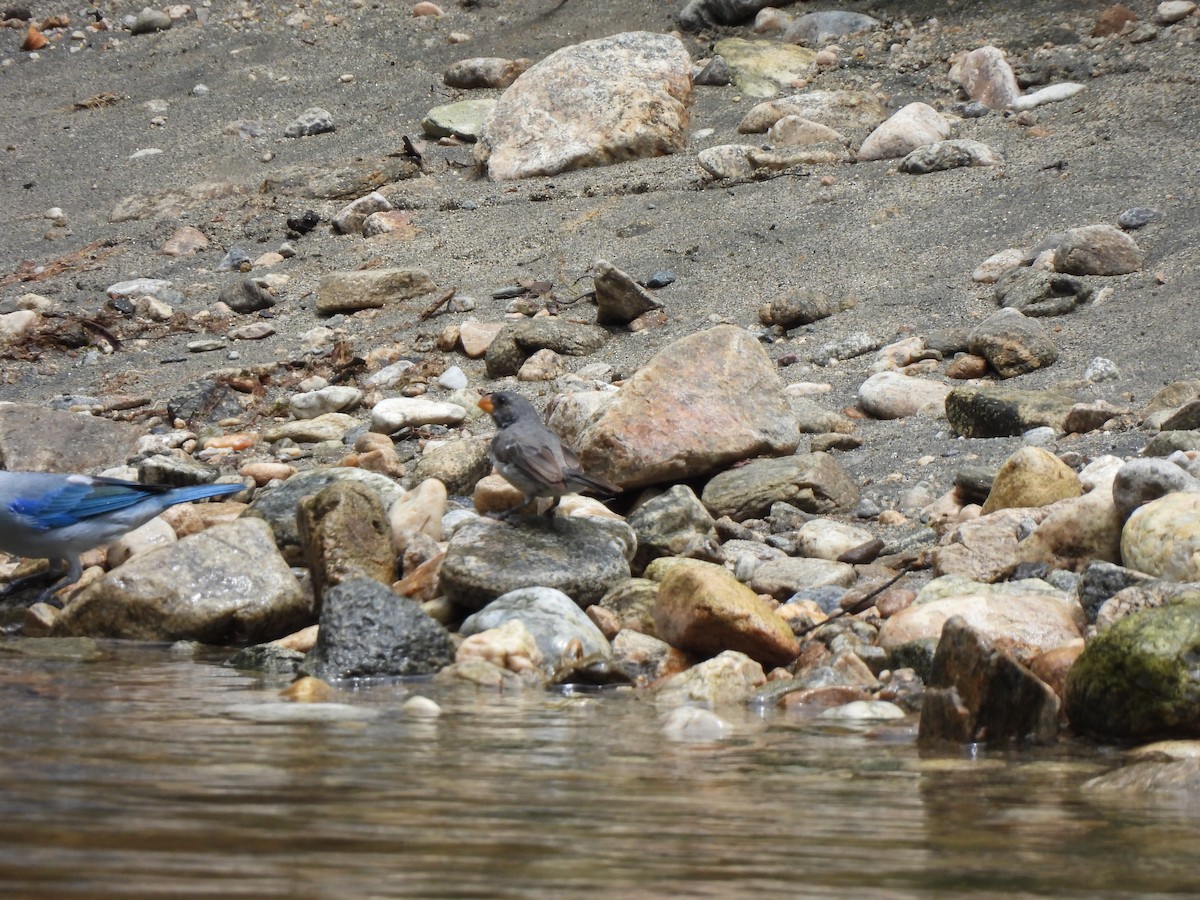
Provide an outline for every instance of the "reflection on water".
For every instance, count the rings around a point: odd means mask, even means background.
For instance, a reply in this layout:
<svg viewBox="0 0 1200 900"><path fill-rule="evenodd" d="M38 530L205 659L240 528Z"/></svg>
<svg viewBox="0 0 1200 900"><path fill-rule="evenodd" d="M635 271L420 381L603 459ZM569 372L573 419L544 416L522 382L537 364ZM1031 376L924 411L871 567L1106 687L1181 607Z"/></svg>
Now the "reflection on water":
<svg viewBox="0 0 1200 900"><path fill-rule="evenodd" d="M247 704L273 704L284 680L256 678L220 667L221 654L197 660L162 647L111 644L93 661L15 656L0 642L0 766L0 891L16 897L605 897L837 897L1020 896L1115 897L1195 894L1200 878L1199 818L1165 805L1099 806L1080 796L1080 782L1115 765L1118 757L1086 748L1015 754L922 758L908 728L869 735L824 730L790 712L735 712L736 738L719 744L678 744L663 740L654 706L629 695L498 694L474 689L384 683L342 693L359 716L332 721L247 717ZM436 720L408 718L399 707L413 692L432 696L444 709Z"/></svg>

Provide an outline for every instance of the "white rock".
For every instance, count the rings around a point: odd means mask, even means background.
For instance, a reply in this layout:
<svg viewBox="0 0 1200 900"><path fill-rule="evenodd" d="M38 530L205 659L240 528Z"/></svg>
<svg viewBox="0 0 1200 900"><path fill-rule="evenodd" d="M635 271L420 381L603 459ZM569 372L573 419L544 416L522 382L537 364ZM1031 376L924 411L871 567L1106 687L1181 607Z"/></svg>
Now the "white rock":
<svg viewBox="0 0 1200 900"><path fill-rule="evenodd" d="M371 412L371 430L384 434L392 434L406 427L416 427L433 424L456 426L462 424L466 417L466 410L457 404L421 398L401 398L388 398L375 405Z"/></svg>
<svg viewBox="0 0 1200 900"><path fill-rule="evenodd" d="M289 404L294 417L302 419L311 419L324 414L334 412L341 412L354 408L361 402L363 395L361 391L354 387L343 385L335 385L321 388L317 390L293 395Z"/></svg>
<svg viewBox="0 0 1200 900"><path fill-rule="evenodd" d="M1034 92L1016 98L1010 105L1015 112L1030 109L1045 104L1062 101L1076 95L1085 89L1085 85L1077 83L1067 82L1048 86Z"/></svg>
<svg viewBox="0 0 1200 900"><path fill-rule="evenodd" d="M824 518L811 520L802 525L797 534L797 546L800 554L804 556L829 560L836 560L847 551L873 540L874 535L867 530L833 520Z"/></svg>
<svg viewBox="0 0 1200 900"><path fill-rule="evenodd" d="M945 399L952 387L944 383L908 376L890 370L871 375L860 387L858 393L859 405L869 414L880 419L895 419L921 413L943 416Z"/></svg>
<svg viewBox="0 0 1200 900"><path fill-rule="evenodd" d="M921 146L947 139L951 132L950 123L929 105L918 102L907 105L875 129L864 141L858 152L858 160L867 161L902 157Z"/></svg>
<svg viewBox="0 0 1200 900"><path fill-rule="evenodd" d="M1166 25L1180 21L1195 12L1197 4L1191 0L1165 0L1156 7L1154 18L1156 22Z"/></svg>
<svg viewBox="0 0 1200 900"><path fill-rule="evenodd" d="M985 260L972 272L972 280L977 283L991 284L996 282L1006 272L1022 264L1025 257L1025 251L1019 248L1010 248L997 252Z"/></svg>

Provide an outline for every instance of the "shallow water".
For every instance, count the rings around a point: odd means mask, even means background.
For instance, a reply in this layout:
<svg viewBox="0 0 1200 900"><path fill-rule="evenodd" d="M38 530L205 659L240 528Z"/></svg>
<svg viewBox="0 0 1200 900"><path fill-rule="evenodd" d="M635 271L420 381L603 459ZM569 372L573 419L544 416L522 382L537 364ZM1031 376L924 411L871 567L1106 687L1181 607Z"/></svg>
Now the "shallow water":
<svg viewBox="0 0 1200 900"><path fill-rule="evenodd" d="M194 656L160 646L105 644L92 659L26 653L57 642L0 642L0 772L0 893L23 898L106 897L716 897L773 896L898 898L940 896L1150 897L1200 894L1200 814L1162 802L1099 806L1080 791L1081 782L1118 764L1118 755L1085 747L1026 753L922 756L910 724L878 731L831 731L789 712L732 711L735 737L720 743L677 743L665 739L653 704L626 694L519 694L421 684L378 684L343 692L345 706L308 708L276 699L285 679L252 676L221 667L222 654ZM438 700L444 713L433 721L406 716L400 704L417 692Z"/></svg>

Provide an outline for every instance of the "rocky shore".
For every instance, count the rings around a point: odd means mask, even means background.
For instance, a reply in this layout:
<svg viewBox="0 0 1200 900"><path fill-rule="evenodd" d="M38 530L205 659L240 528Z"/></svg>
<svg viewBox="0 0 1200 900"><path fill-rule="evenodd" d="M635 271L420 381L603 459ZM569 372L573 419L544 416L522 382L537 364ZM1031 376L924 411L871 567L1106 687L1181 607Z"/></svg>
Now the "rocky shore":
<svg viewBox="0 0 1200 900"><path fill-rule="evenodd" d="M9 8L0 71L10 124L33 118L5 152L15 180L0 275L0 457L8 470L85 471L169 484L242 483L232 500L180 506L97 552L61 608L9 597L5 627L28 638L86 637L240 645L230 665L297 673L290 698L329 700L346 679L423 675L510 690L565 684L621 685L660 705L671 737L712 741L731 732L721 707L749 703L857 722L917 720L922 745L1051 743L1066 734L1137 743L1200 735L1200 536L1200 381L1194 380L1197 196L1191 172L1200 18L1193 2L991 13L959 8L777 9L746 0L694 0L674 12L616 3L612 22L597 23L576 3L374 7L353 1L311 8L114 8L87 19ZM500 387L530 396L590 473L621 488L613 501L568 496L552 513L496 517L522 500L489 463L492 426L476 401ZM1192 778L1194 744L1159 745L1178 779ZM96 173L79 168L91 147L103 150ZM10 579L45 563L11 560Z"/></svg>

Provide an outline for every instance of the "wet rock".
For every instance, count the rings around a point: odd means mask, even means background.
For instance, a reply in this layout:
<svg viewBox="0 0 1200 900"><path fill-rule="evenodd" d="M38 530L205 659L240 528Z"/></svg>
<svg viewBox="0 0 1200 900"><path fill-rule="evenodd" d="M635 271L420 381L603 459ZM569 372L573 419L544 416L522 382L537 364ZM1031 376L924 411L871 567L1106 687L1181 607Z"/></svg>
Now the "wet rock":
<svg viewBox="0 0 1200 900"><path fill-rule="evenodd" d="M1155 759L1133 763L1084 782L1080 790L1090 799L1112 799L1124 809L1132 804L1145 805L1149 800L1167 804L1174 808L1194 809L1200 798L1200 761L1193 759L1181 759L1169 760Z"/></svg>
<svg viewBox="0 0 1200 900"><path fill-rule="evenodd" d="M500 667L519 674L539 669L543 665L544 657L533 635L520 619L511 619L499 625L467 635L457 648L455 662L459 663L474 659L482 659ZM566 598L571 607L579 613L573 602Z"/></svg>
<svg viewBox="0 0 1200 900"><path fill-rule="evenodd" d="M738 133L751 134L766 132L784 117L793 116L824 125L848 136L864 136L885 120L886 113L878 98L871 93L851 91L811 91L804 93L767 101L756 105L744 116L738 126Z"/></svg>
<svg viewBox="0 0 1200 900"><path fill-rule="evenodd" d="M1014 309L1004 309L994 314L971 330L969 337L969 352L987 359L992 368L1003 378L1015 377L1053 364L1058 359L1058 350L1046 329L1036 322Z"/></svg>
<svg viewBox="0 0 1200 900"><path fill-rule="evenodd" d="M1053 260L1055 271L1075 275L1121 275L1140 271L1144 265L1145 254L1132 238L1122 231L1110 225L1102 224L1070 229L1059 237Z"/></svg>
<svg viewBox="0 0 1200 900"><path fill-rule="evenodd" d="M632 578L618 583L605 593L597 605L614 614L621 629L639 632L653 637L657 636L653 615L657 600L658 582L645 578Z"/></svg>
<svg viewBox="0 0 1200 900"><path fill-rule="evenodd" d="M471 98L431 108L421 122L422 132L433 138L453 137L468 142L476 142L483 132L485 124L496 107L496 100L489 98Z"/></svg>
<svg viewBox="0 0 1200 900"><path fill-rule="evenodd" d="M475 150L475 161L495 180L551 175L575 169L678 152L685 148L691 85L691 60L682 43L673 36L635 31L562 48L531 67L503 93L485 124ZM558 123L553 130L546 129L546 122Z"/></svg>
<svg viewBox="0 0 1200 900"><path fill-rule="evenodd" d="M1137 508L1126 522L1120 538L1121 556L1126 566L1144 573L1178 582L1200 582L1200 492L1170 492Z"/></svg>
<svg viewBox="0 0 1200 900"><path fill-rule="evenodd" d="M372 579L389 586L395 578L395 564L390 531L379 496L374 490L360 483L345 481L331 484L314 495L302 498L297 509L298 536L311 577L318 608L328 590L337 584L356 579Z"/></svg>
<svg viewBox="0 0 1200 900"><path fill-rule="evenodd" d="M714 52L724 58L732 74L734 84L746 96L754 98L771 98L806 75L815 58L815 51L773 41L749 40L736 36L717 41L713 46Z"/></svg>
<svg viewBox="0 0 1200 900"><path fill-rule="evenodd" d="M658 353L614 394L577 393L564 397L550 415L550 424L577 452L587 472L626 488L676 481L712 472L730 463L756 455L793 453L800 439L775 366L752 335L734 326L718 326L673 342ZM687 417L664 417L662 409L689 409Z"/></svg>
<svg viewBox="0 0 1200 900"><path fill-rule="evenodd" d="M654 614L655 630L658 637L675 647L696 656L708 658L727 650L739 651L769 668L789 664L799 654L799 645L789 626L756 594L719 566L673 566L659 586Z"/></svg>
<svg viewBox="0 0 1200 900"><path fill-rule="evenodd" d="M1014 308L1030 317L1064 315L1092 298L1092 290L1087 284L1072 276L1029 268L1018 268L1010 270L996 281L995 298L1003 308Z"/></svg>
<svg viewBox="0 0 1200 900"><path fill-rule="evenodd" d="M316 615L291 571L276 549L269 526L257 519L241 519L218 525L132 559L79 592L55 622L54 633L60 635L81 635L157 641L194 640L212 644L258 643L283 636L310 623Z"/></svg>
<svg viewBox="0 0 1200 900"><path fill-rule="evenodd" d="M692 558L719 562L721 555L714 520L691 489L685 485L678 485L642 504L629 515L628 524L636 533L638 548L632 566L634 573L641 572L651 560L664 556Z"/></svg>
<svg viewBox="0 0 1200 900"><path fill-rule="evenodd" d="M1200 643L1200 603L1189 602L1138 612L1101 631L1086 647L1068 675L1064 709L1074 730L1109 739L1135 739L1200 736L1200 683L1194 663Z"/></svg>
<svg viewBox="0 0 1200 900"><path fill-rule="evenodd" d="M843 10L822 10L801 15L790 24L783 33L782 40L787 43L804 43L812 46L816 46L834 42L843 37L865 31L873 30L881 25L879 20L865 14Z"/></svg>
<svg viewBox="0 0 1200 900"><path fill-rule="evenodd" d="M760 308L759 319L765 325L776 325L786 330L809 324L831 316L847 307L844 302L832 299L826 294L808 289L801 289L793 293L776 298Z"/></svg>
<svg viewBox="0 0 1200 900"><path fill-rule="evenodd" d="M631 529L622 522L593 518L520 516L503 525L481 520L464 522L451 537L440 572L441 591L459 608L476 612L501 595L526 587L556 588L569 596L582 608L600 600L609 588L630 576L629 561L634 554L636 540Z"/></svg>
<svg viewBox="0 0 1200 900"><path fill-rule="evenodd" d="M502 327L487 345L486 360L488 378L495 378L517 374L527 358L540 350L548 349L565 356L587 356L599 350L608 340L608 332L597 326L584 325L555 317L542 317L520 320Z"/></svg>
<svg viewBox="0 0 1200 900"><path fill-rule="evenodd" d="M1164 459L1131 459L1120 468L1113 483L1113 495L1118 514L1123 522L1138 508L1167 494L1178 492L1200 493L1200 481L1179 466Z"/></svg>
<svg viewBox="0 0 1200 900"><path fill-rule="evenodd" d="M488 474L492 466L489 455L491 436L482 436L444 442L435 448L427 448L411 474L409 482L415 484L430 479L440 481L449 493L457 495L469 495L478 481Z"/></svg>
<svg viewBox="0 0 1200 900"><path fill-rule="evenodd" d="M984 515L1001 509L1027 507L1043 507L1062 499L1080 496L1082 487L1075 472L1052 453L1037 447L1026 446L1021 448L1008 457L997 472L990 491L982 509Z"/></svg>
<svg viewBox="0 0 1200 900"><path fill-rule="evenodd" d="M435 673L454 660L454 644L446 630L422 611L419 605L394 593L373 579L351 579L333 587L325 594L317 642L300 669L304 674L330 681L351 678L409 676Z"/></svg>
<svg viewBox="0 0 1200 900"><path fill-rule="evenodd" d="M378 308L420 296L437 288L425 269L384 268L367 270L331 273L322 277L318 283L316 308L319 313L328 314Z"/></svg>
<svg viewBox="0 0 1200 900"><path fill-rule="evenodd" d="M945 398L951 389L950 385L918 377L906 376L894 371L884 371L872 375L858 388L858 404L865 412L878 419L897 419L919 414L938 416L944 414Z"/></svg>
<svg viewBox="0 0 1200 900"><path fill-rule="evenodd" d="M761 665L740 652L726 651L713 658L700 663L662 682L655 695L657 705L669 707L700 704L718 706L742 703L767 681Z"/></svg>
<svg viewBox="0 0 1200 900"><path fill-rule="evenodd" d="M662 304L628 274L618 269L606 260L598 260L593 268L598 324L627 324L645 313L661 308Z"/></svg>
<svg viewBox="0 0 1200 900"><path fill-rule="evenodd" d="M371 409L371 428L374 432L390 435L406 428L415 428L427 425L440 425L457 426L465 422L467 412L460 404L421 397L395 397L380 401Z"/></svg>
<svg viewBox="0 0 1200 900"><path fill-rule="evenodd" d="M108 466L133 455L143 430L136 426L82 413L75 413L47 408L41 405L16 403L0 403L0 464L8 471L35 471L70 472L89 471Z"/></svg>
<svg viewBox="0 0 1200 900"><path fill-rule="evenodd" d="M917 175L963 167L985 167L1002 165L1004 161L1002 156L987 145L977 141L965 140L945 140L917 148L905 156L899 167L901 172Z"/></svg>
<svg viewBox="0 0 1200 900"><path fill-rule="evenodd" d="M284 136L288 138L297 138L332 132L336 128L331 115L328 111L320 107L313 107L306 110L284 128Z"/></svg>
<svg viewBox="0 0 1200 900"><path fill-rule="evenodd" d="M271 643L265 643L243 648L225 661L223 665L232 668L266 674L293 675L297 673L307 654Z"/></svg>
<svg viewBox="0 0 1200 900"><path fill-rule="evenodd" d="M993 46L984 46L969 52L951 68L950 78L961 85L969 98L996 110L1007 109L1020 95L1020 87L1003 51Z"/></svg>
<svg viewBox="0 0 1200 900"><path fill-rule="evenodd" d="M465 636L477 635L515 621L521 622L533 637L547 672L553 671L572 651L571 645L576 641L581 657L607 657L612 654L609 642L571 597L556 589L544 587L528 587L507 592L493 600L462 623L459 633Z"/></svg>
<svg viewBox="0 0 1200 900"><path fill-rule="evenodd" d="M529 66L530 61L524 58L516 59L478 57L461 60L449 66L443 74L443 81L449 87L461 89L495 88L502 89L511 85Z"/></svg>
<svg viewBox="0 0 1200 900"><path fill-rule="evenodd" d="M920 147L947 139L951 133L950 124L936 110L924 103L916 102L905 106L873 131L863 142L858 153L859 161L870 161L903 157Z"/></svg>
<svg viewBox="0 0 1200 900"><path fill-rule="evenodd" d="M706 743L725 739L732 736L734 727L711 710L693 706L681 706L670 710L664 716L662 722L662 735L669 741Z"/></svg>
<svg viewBox="0 0 1200 900"><path fill-rule="evenodd" d="M1046 650L1076 641L1082 637L1083 612L1074 598L1038 580L1027 580L990 585L974 583L956 576L945 576L928 583L920 592L915 603L883 622L879 635L879 645L889 652L914 641L939 637L947 620L960 616L969 627L1001 649L1009 651L1019 660L1028 660Z"/></svg>
<svg viewBox="0 0 1200 900"><path fill-rule="evenodd" d="M773 459L758 459L740 467L722 472L709 481L702 493L702 502L715 517L729 516L736 521L764 516L775 502L784 502L810 513L823 514L850 511L859 501L859 491L854 481L832 456L821 452Z"/></svg>
<svg viewBox="0 0 1200 900"><path fill-rule="evenodd" d="M947 395L945 406L948 420L955 433L964 437L979 438L1017 436L1037 427L1048 426L1060 432L1064 421L1074 404L1070 397L1047 391L1035 391L1021 390L1001 385L992 385L981 387L964 385L955 388Z"/></svg>
<svg viewBox="0 0 1200 900"><path fill-rule="evenodd" d="M297 546L300 542L297 520L297 510L302 499L314 495L335 482L351 481L360 483L378 494L385 510L389 508L402 495L402 489L391 479L379 474L349 467L333 467L303 472L264 492L258 492L246 513L247 516L260 518L269 523L277 544L282 549Z"/></svg>
<svg viewBox="0 0 1200 900"><path fill-rule="evenodd" d="M952 617L945 623L938 643L922 705L918 741L922 746L944 742L964 743L1051 742L1057 736L1059 701L1053 690L1007 652L995 649L989 639L969 626L962 618Z"/></svg>
<svg viewBox="0 0 1200 900"><path fill-rule="evenodd" d="M372 192L349 203L336 213L332 220L332 225L335 232L339 234L355 234L362 233L364 224L367 218L374 213L392 209L392 204L380 193L373 191Z"/></svg>

